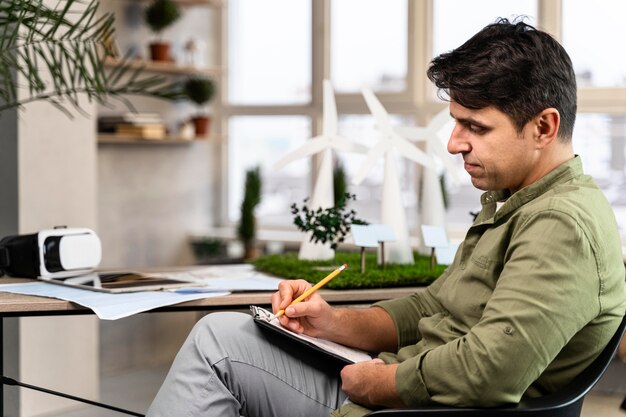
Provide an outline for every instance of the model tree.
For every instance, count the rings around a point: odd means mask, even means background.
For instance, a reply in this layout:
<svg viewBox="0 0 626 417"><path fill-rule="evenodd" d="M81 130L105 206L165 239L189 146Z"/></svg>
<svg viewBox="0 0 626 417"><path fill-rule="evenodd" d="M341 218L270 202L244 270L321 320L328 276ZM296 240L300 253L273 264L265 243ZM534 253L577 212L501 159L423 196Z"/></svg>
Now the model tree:
<svg viewBox="0 0 626 417"><path fill-rule="evenodd" d="M352 209L348 210L347 203L351 200L355 200L356 196L349 193L345 193L344 198L334 207L322 209L321 207L311 209L307 206L308 198L303 201L303 205L299 207L294 203L291 207L291 211L294 216L294 223L301 232L311 233L310 240L316 243L330 243L330 247L335 251L337 246L345 240L345 236L349 233L352 224L368 224L367 222L356 217L356 212Z"/></svg>
<svg viewBox="0 0 626 417"><path fill-rule="evenodd" d="M348 188L346 179L346 175L345 170L343 166L339 160L333 170L333 182L334 202L335 206L345 205L345 200Z"/></svg>
<svg viewBox="0 0 626 417"><path fill-rule="evenodd" d="M244 190L244 195L240 209L240 222L237 230L238 236L244 246L244 259L254 258L256 255L255 241L256 237L256 225L255 210L261 200L261 178L260 167L256 167L246 171Z"/></svg>

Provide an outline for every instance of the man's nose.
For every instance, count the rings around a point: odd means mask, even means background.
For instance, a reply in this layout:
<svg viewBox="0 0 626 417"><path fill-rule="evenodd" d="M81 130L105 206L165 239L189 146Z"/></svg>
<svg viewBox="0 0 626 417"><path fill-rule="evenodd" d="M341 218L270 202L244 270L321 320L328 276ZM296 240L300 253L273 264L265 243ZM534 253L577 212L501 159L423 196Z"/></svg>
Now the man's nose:
<svg viewBox="0 0 626 417"><path fill-rule="evenodd" d="M448 141L447 148L448 152L452 154L466 153L470 151L471 147L469 143L465 137L464 138L463 130L459 124L456 124L452 132Z"/></svg>

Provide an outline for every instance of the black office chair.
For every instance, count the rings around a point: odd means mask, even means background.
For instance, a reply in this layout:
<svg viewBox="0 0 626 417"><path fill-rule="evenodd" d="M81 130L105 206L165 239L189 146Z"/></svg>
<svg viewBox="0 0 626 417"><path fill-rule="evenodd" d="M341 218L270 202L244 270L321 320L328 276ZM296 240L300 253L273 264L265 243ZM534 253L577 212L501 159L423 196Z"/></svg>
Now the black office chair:
<svg viewBox="0 0 626 417"><path fill-rule="evenodd" d="M523 399L519 404L510 406L486 409L470 408L454 408L442 406L425 407L418 409L389 409L374 411L368 414L367 417L445 417L449 416L460 417L519 417L523 416L544 417L579 417L585 396L599 380L608 367L617 350L626 325L626 316L625 316L615 334L602 352L587 368L562 390L552 394L537 398Z"/></svg>

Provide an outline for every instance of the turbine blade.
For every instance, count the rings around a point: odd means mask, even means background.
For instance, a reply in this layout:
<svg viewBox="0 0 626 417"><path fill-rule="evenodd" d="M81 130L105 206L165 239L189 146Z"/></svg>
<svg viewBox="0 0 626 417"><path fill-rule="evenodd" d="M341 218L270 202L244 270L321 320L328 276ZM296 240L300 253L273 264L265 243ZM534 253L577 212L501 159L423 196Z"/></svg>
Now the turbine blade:
<svg viewBox="0 0 626 417"><path fill-rule="evenodd" d="M382 158L388 150L390 146L389 142L384 140L380 140L375 146L371 148L366 157L366 158L355 175L352 181L354 185L360 184L374 164L376 163L378 159Z"/></svg>
<svg viewBox="0 0 626 417"><path fill-rule="evenodd" d="M282 169L286 165L298 159L308 156L312 155L321 151L328 148L330 144L328 140L325 136L318 136L306 142L305 144L284 156L274 164L274 169L277 170Z"/></svg>
<svg viewBox="0 0 626 417"><path fill-rule="evenodd" d="M422 127L406 126L401 126L394 129L397 134L409 140L414 141L423 141L427 139L428 135L428 130Z"/></svg>
<svg viewBox="0 0 626 417"><path fill-rule="evenodd" d="M453 120L449 112L449 108L445 108L438 113L438 114L433 117L427 127L429 131L436 135L439 130L449 122Z"/></svg>
<svg viewBox="0 0 626 417"><path fill-rule="evenodd" d="M427 143L427 150L429 154L435 154L443 163L445 172L452 176L454 181L458 183L461 178L461 170L455 162L451 154L447 152L442 143L436 138L431 138Z"/></svg>
<svg viewBox="0 0 626 417"><path fill-rule="evenodd" d="M368 107L375 118L379 129L386 135L390 134L392 131L388 113L378 99L371 90L367 89L363 89L362 93Z"/></svg>
<svg viewBox="0 0 626 417"><path fill-rule="evenodd" d="M339 136L334 136L331 141L331 147L339 151L345 152L349 152L360 153L364 154L368 152L370 148L365 145L361 144Z"/></svg>
<svg viewBox="0 0 626 417"><path fill-rule="evenodd" d="M425 167L431 168L434 165L431 157L417 147L398 135L394 135L392 138L394 146L397 148L401 156L410 159L419 164Z"/></svg>

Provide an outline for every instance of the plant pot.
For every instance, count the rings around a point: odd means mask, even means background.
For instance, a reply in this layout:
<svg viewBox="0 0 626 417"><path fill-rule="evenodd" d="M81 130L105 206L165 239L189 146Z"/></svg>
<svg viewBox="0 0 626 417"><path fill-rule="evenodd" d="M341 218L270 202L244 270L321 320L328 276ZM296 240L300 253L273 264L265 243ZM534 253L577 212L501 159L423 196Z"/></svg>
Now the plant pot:
<svg viewBox="0 0 626 417"><path fill-rule="evenodd" d="M203 239L192 242L192 247L196 264L207 264L222 263L230 261L227 251L226 243L220 239L208 238Z"/></svg>
<svg viewBox="0 0 626 417"><path fill-rule="evenodd" d="M193 123L195 129L195 133L196 137L207 137L209 133L210 125L210 118L207 116L196 116L191 119Z"/></svg>
<svg viewBox="0 0 626 417"><path fill-rule="evenodd" d="M256 242L244 242L244 260L253 260L257 258L261 255L261 250L256 244Z"/></svg>
<svg viewBox="0 0 626 417"><path fill-rule="evenodd" d="M170 44L163 42L153 42L149 44L151 60L156 61L160 61L171 62Z"/></svg>

